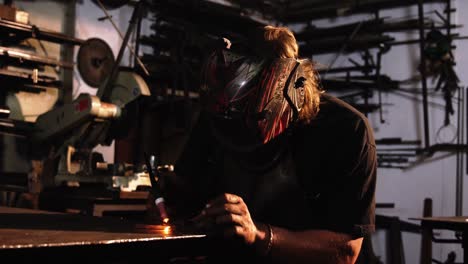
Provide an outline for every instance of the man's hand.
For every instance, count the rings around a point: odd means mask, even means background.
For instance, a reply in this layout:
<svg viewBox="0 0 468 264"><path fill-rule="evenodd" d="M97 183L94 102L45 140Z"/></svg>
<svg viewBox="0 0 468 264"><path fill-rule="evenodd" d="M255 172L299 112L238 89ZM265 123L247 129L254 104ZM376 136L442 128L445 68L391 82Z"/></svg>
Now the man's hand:
<svg viewBox="0 0 468 264"><path fill-rule="evenodd" d="M220 229L225 237L234 238L236 237L242 239L246 244L251 245L255 243L259 239L263 239L265 234L257 229L257 227L251 217L247 206L241 197L233 194L226 193L209 202L199 215L193 219L200 227L205 228L214 227L216 230Z"/></svg>
<svg viewBox="0 0 468 264"><path fill-rule="evenodd" d="M230 40L226 38L223 37L222 39L226 49L230 49L230 48L232 44Z"/></svg>

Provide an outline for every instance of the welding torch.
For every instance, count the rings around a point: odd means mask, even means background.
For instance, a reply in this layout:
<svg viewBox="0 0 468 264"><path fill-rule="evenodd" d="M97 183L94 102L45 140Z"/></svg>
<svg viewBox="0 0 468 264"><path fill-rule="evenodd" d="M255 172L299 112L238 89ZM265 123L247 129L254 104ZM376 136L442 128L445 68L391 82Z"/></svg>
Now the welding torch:
<svg viewBox="0 0 468 264"><path fill-rule="evenodd" d="M145 152L144 156L148 173L149 175L151 186L151 193L154 199L155 199L154 202L159 211L161 219L164 224L166 224L169 222L169 218L166 210L165 201L160 188L158 181L156 181L156 177L159 176L156 161L156 157L152 154L149 158Z"/></svg>

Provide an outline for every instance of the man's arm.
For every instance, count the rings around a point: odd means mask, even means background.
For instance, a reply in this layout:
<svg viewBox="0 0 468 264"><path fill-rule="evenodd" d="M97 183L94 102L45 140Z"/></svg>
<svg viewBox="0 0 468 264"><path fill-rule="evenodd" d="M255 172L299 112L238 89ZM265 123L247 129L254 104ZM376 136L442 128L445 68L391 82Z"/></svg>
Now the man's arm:
<svg viewBox="0 0 468 264"><path fill-rule="evenodd" d="M250 245L254 250L258 256L271 259L271 263L337 263L342 264L355 263L360 251L363 239L362 237L354 237L349 234L342 233L319 229L315 229L302 231L293 231L263 223L254 222L250 215L248 208L241 197L233 194L226 193L209 202L199 215L194 218L195 223L200 227L204 228L216 225L221 228L223 235L227 238L241 238L246 245Z"/></svg>
<svg viewBox="0 0 468 264"><path fill-rule="evenodd" d="M348 234L324 230L289 231L283 228L264 225L259 225L258 235L254 245L258 253L270 259L272 263L312 263L333 263L344 264L355 263L359 255L363 241L362 237L355 238Z"/></svg>

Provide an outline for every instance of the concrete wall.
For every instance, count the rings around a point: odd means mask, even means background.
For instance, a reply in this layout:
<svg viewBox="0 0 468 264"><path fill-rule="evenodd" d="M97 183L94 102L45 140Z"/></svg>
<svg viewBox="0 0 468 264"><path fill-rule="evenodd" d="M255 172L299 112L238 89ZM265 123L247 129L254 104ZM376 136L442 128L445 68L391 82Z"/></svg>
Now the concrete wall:
<svg viewBox="0 0 468 264"><path fill-rule="evenodd" d="M454 152L437 152L429 157L419 157L407 169L395 169L379 168L378 172L377 195L377 203L394 203L396 208L388 209L377 209L378 214L400 217L401 220L419 224L410 218L421 217L423 212L423 202L425 198L431 198L433 202L433 216L455 216L456 192L456 157ZM376 139L391 137L400 137L404 140L421 140L424 147L424 126L421 82L417 80L419 76L417 68L420 62L419 44L393 46L382 58L382 74L386 74L394 80L406 81L410 84L403 86L412 93L398 91L382 93L384 123L382 123L378 112L370 113L369 118L375 131ZM451 126L444 127L445 102L441 91L435 91L435 78L429 77L427 81L428 87L429 139L430 145L441 143L457 143L456 129L458 125L457 120L457 113L451 116ZM465 51L468 47L468 42L464 40L456 40L455 60L457 64L456 70L461 80L460 84L465 90L468 80L465 73L468 69L468 57ZM421 240L420 234L405 233L403 235L404 250L406 263L419 263ZM445 261L450 251L455 251L457 255L457 261L462 262L463 252L459 244L451 244L433 243L433 257L438 260ZM380 17L392 20L404 18L417 18L418 13L415 7L389 9L380 12ZM384 231L379 231L375 234L374 245L375 251L386 263L387 246L386 239L388 234ZM457 11L453 16L452 23L462 25L467 25L468 19L462 15L468 7L467 1L458 0L452 2ZM441 21L435 16L434 9L444 15L445 4L426 4L424 8L425 15L437 21ZM322 26L328 26L338 23L349 22L350 20L372 18L367 15L357 16L331 20L325 20L318 22ZM357 54L344 54L336 60L334 67L351 66L348 60L349 56L357 61L361 61ZM416 31L391 34L397 40L417 39L419 35ZM335 54L314 57L320 64L327 65L336 58ZM439 238L454 238L454 232L439 230ZM466 37L467 32L466 26L452 31ZM463 197L463 213L467 214L467 193ZM457 98L459 94L455 94L453 101L455 112L458 106ZM378 97L376 92L370 102L378 104ZM378 149L387 148L381 144ZM462 177L466 178L465 168ZM466 191L466 179L463 185Z"/></svg>

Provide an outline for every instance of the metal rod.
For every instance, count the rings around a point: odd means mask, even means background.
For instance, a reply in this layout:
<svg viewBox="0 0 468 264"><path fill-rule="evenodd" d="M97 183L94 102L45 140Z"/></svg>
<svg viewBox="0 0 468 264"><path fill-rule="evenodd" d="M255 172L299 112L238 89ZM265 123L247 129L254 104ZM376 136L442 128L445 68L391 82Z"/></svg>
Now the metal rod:
<svg viewBox="0 0 468 264"><path fill-rule="evenodd" d="M418 39L414 39L412 40L400 41L396 41L386 42L387 45L392 46L404 45L415 44L419 44L420 40ZM468 39L468 36L459 36L459 34L452 34L450 37L451 40L457 39L455 40L461 40Z"/></svg>
<svg viewBox="0 0 468 264"><path fill-rule="evenodd" d="M378 167L381 168L399 169L402 169L403 170L408 168L408 166L403 166L387 165L380 165L379 163Z"/></svg>
<svg viewBox="0 0 468 264"><path fill-rule="evenodd" d="M106 16L106 18L108 18L114 28L118 33L121 39L124 40L124 38L123 34L119 29L115 23L111 16L108 12L105 7L101 2L101 0L97 0L97 1L100 6L100 7L105 14ZM137 62L140 66L146 75L149 76L149 73L145 66L139 58L136 53L132 46L128 43L128 40L124 42L126 42L126 46L127 46ZM137 19L140 21L140 18Z"/></svg>
<svg viewBox="0 0 468 264"><path fill-rule="evenodd" d="M120 64L125 50L125 46L127 46L128 41L131 35L137 21L137 18L141 15L142 3L143 2L139 1L134 8L132 16L130 20L128 28L126 34L123 39L119 52L114 65L105 85L103 90L98 91L98 96L104 101L109 99L114 82L118 75Z"/></svg>
<svg viewBox="0 0 468 264"><path fill-rule="evenodd" d="M136 33L135 39L136 39L134 54L133 53L134 59L134 65L137 64L144 65L142 61L140 59L138 55L139 54L140 46L141 28L142 24L143 16L140 16L138 19ZM141 69L149 76L149 72L146 70L145 72L145 67Z"/></svg>
<svg viewBox="0 0 468 264"><path fill-rule="evenodd" d="M354 28L352 32L341 46L339 52L335 55L331 61L327 66L327 68L332 68L337 60L346 50L348 45L354 38L359 31L364 21L360 21ZM326 72L322 74L323 79L327 73L328 72Z"/></svg>
<svg viewBox="0 0 468 264"><path fill-rule="evenodd" d="M72 62L66 61L60 61L53 58L41 56L26 52L20 51L22 50L6 47L0 46L0 56L2 57L18 59L20 62L29 61L37 63L45 64L47 65L58 66L69 69L73 69L74 65Z"/></svg>
<svg viewBox="0 0 468 264"><path fill-rule="evenodd" d="M461 109L462 113L461 122L461 130L462 128L461 135L461 145L465 144L465 140L464 135L465 131L464 131L466 120L466 114L465 110L464 105L466 102L466 92L467 91L462 88L459 89L462 90L462 96L463 94L462 101L462 105ZM464 190L463 185L464 187L463 174L463 168L465 165L463 161L463 150L460 150L460 160L461 164L460 169L460 192L461 190L460 197L461 195L460 204L460 215L463 215L463 202Z"/></svg>
<svg viewBox="0 0 468 264"><path fill-rule="evenodd" d="M378 145L420 145L422 141L418 140L402 140L402 138L390 137L392 138L388 138L376 139L375 142Z"/></svg>
<svg viewBox="0 0 468 264"><path fill-rule="evenodd" d="M466 161L465 159L466 164L467 164L465 173L468 174L468 144L467 144L465 149L465 153ZM465 136L467 140L468 138L468 122L466 122L465 125ZM466 113L468 113L468 102L465 109ZM462 89L467 89L468 87L462 87L464 88L459 88Z"/></svg>
<svg viewBox="0 0 468 264"><path fill-rule="evenodd" d="M460 185L460 151L456 151L456 180L455 189L456 189L455 196L455 215L457 216L461 216L460 207L459 205L461 200L460 199L460 192L461 194ZM461 90L458 90L460 99L458 102L457 109L457 144L460 144L461 140L461 135L460 133L461 129L460 124L461 126L461 99L462 101L461 94Z"/></svg>
<svg viewBox="0 0 468 264"><path fill-rule="evenodd" d="M62 60L68 64L71 64L71 68L65 67L62 66L63 93L57 105L65 104L73 102L73 91L74 71L73 73L74 64L69 62L73 62L74 56L74 46L70 43L65 42L63 46L61 46L61 56ZM65 8L64 27L65 33L69 36L75 36L76 31L75 27L77 23L76 22L76 0L66 1Z"/></svg>
<svg viewBox="0 0 468 264"><path fill-rule="evenodd" d="M376 84L378 92L378 101L380 106L379 108L379 112L380 122L381 124L385 123L385 120L383 116L383 107L382 98L381 83L381 60L383 51L381 47L378 52L377 57L376 77Z"/></svg>
<svg viewBox="0 0 468 264"><path fill-rule="evenodd" d="M447 16L446 21L447 37L448 35L450 38L451 32L451 10L451 0L447 0L446 3L446 12Z"/></svg>
<svg viewBox="0 0 468 264"><path fill-rule="evenodd" d="M388 149L381 149L377 150L380 152L384 151L382 152L387 152L387 151L391 152L396 151L406 151L411 152L409 151L419 152L423 150L420 148L390 148Z"/></svg>
<svg viewBox="0 0 468 264"><path fill-rule="evenodd" d="M415 0L390 0L368 1L357 0L341 1L328 1L326 0L317 2L317 1L304 0L302 1L290 1L290 7L287 12L283 16L283 22L288 23L301 22L305 20L309 20L311 17L318 18L325 18L336 17L344 15L372 13L377 10L381 10L385 8L392 8L409 6L414 4ZM426 3L437 2L443 2L446 0L425 0Z"/></svg>
<svg viewBox="0 0 468 264"><path fill-rule="evenodd" d="M416 155L417 154L407 153L377 153L377 156L384 157L388 156L389 157L415 157Z"/></svg>
<svg viewBox="0 0 468 264"><path fill-rule="evenodd" d="M463 154L462 150L457 151L456 160L456 195L455 216L461 216L463 212ZM460 87L459 92L460 101L459 99L458 104L457 114L458 118L458 131L457 144L463 144L464 140L463 139L464 133L463 128L464 130L464 108L463 103L464 105L465 96L464 89Z"/></svg>
<svg viewBox="0 0 468 264"><path fill-rule="evenodd" d="M76 45L81 45L85 40L75 38L58 32L42 28L39 28L35 25L25 24L17 22L5 20L0 20L0 30L7 30L12 33L18 33L22 35L27 35L39 40L44 40L56 43L64 44L65 43Z"/></svg>
<svg viewBox="0 0 468 264"><path fill-rule="evenodd" d="M455 216L461 216L463 208L462 204L463 200L463 151L457 151L456 160L456 193ZM458 119L458 132L457 141L458 145L463 144L463 113L464 109L463 105L464 101L464 93L463 88L459 88L459 95L460 99L458 101L457 113ZM447 24L447 35L450 39L450 43L452 41L450 37L451 33L451 29L450 25L451 21L451 11L450 13L451 5L451 0L447 0L446 4Z"/></svg>
<svg viewBox="0 0 468 264"><path fill-rule="evenodd" d="M367 72L371 71L375 68L377 68L374 66L353 66L349 67L339 67L333 68L327 69L329 68L320 69L316 70L320 73L326 72L329 73L349 72L354 71L363 72Z"/></svg>
<svg viewBox="0 0 468 264"><path fill-rule="evenodd" d="M422 86L423 106L424 132L424 144L425 148L429 148L430 144L429 122L428 113L427 89L426 70L424 66L420 68ZM425 35L424 28L420 25L419 31L420 43L419 41L420 47L420 58L423 65L425 62L424 47L425 49ZM423 26L424 15L423 4L423 0L418 0L418 6L419 24Z"/></svg>
<svg viewBox="0 0 468 264"><path fill-rule="evenodd" d="M1 107L0 110L0 118L7 118L10 114L10 109Z"/></svg>

